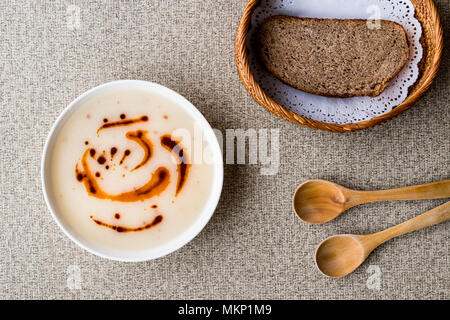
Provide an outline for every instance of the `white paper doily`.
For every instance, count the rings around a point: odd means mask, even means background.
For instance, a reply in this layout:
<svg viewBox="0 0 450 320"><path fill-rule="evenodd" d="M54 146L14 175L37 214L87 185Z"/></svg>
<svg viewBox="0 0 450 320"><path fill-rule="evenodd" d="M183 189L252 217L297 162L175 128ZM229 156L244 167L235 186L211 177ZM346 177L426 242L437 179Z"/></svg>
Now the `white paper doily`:
<svg viewBox="0 0 450 320"><path fill-rule="evenodd" d="M423 30L419 22L414 16L415 10L413 4L408 0L288 0L263 0L253 13L247 43L250 65L256 80L267 94L282 106L302 116L323 122L340 124L353 123L371 119L388 112L405 100L408 94L408 88L418 79L418 64L422 58L423 51L419 41ZM301 17L322 18L357 19L380 19L393 21L402 25L406 31L410 48L410 57L404 68L391 82L384 92L375 97L332 98L320 96L304 92L285 84L269 73L261 63L254 48L256 32L263 21L272 15L287 15Z"/></svg>

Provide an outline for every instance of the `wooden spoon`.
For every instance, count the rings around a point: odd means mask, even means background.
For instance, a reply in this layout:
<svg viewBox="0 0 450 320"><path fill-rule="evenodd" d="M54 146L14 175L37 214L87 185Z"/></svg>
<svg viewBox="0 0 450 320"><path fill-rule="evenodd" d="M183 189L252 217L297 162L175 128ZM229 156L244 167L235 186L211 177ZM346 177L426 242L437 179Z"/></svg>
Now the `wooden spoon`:
<svg viewBox="0 0 450 320"><path fill-rule="evenodd" d="M295 192L293 198L293 208L299 218L306 222L313 224L321 224L330 221L338 216L347 209L364 203L388 200L416 200L450 198L450 180L446 180L428 184L388 190L374 191L357 191L346 188L334 183L322 180L309 180L299 186Z"/></svg>
<svg viewBox="0 0 450 320"><path fill-rule="evenodd" d="M395 237L420 229L443 222L450 219L450 201L442 205L403 223L380 232L367 235L338 235L330 237L321 242L317 248L315 257L317 266L322 273L330 277L337 278L345 276L355 270L368 256L374 249L383 243Z"/></svg>

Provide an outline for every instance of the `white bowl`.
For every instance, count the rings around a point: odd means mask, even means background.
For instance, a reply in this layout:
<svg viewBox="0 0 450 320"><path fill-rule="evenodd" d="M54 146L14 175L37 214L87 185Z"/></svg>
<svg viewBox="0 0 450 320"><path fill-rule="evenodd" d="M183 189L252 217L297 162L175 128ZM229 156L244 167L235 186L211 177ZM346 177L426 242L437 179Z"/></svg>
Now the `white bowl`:
<svg viewBox="0 0 450 320"><path fill-rule="evenodd" d="M120 80L103 84L87 91L72 102L62 113L58 118L51 129L44 147L41 165L41 174L44 197L51 214L58 225L69 238L85 250L104 258L120 261L144 261L158 258L168 254L182 247L194 238L206 225L214 212L220 197L223 181L223 163L221 150L214 132L209 124L200 112L186 99L172 90L155 83L136 80ZM214 169L213 188L204 208L193 224L177 237L169 242L153 249L130 251L116 250L102 246L86 239L73 229L59 209L52 189L51 176L51 157L57 136L68 119L76 109L83 105L86 101L109 92L130 89L137 89L161 95L173 101L191 115L203 130L204 136L215 158L213 165Z"/></svg>

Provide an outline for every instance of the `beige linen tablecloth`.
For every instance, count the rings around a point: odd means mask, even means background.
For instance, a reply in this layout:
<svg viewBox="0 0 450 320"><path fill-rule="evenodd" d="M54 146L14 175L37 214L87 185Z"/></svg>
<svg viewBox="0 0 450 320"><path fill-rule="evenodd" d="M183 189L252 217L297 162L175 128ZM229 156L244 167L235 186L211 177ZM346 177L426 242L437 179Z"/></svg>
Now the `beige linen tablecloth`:
<svg viewBox="0 0 450 320"><path fill-rule="evenodd" d="M0 210L0 298L87 298L152 299L177 298L346 299L450 299L449 245L450 223L446 223L400 237L378 248L357 271L345 278L334 280L322 276L315 268L313 257L316 245L327 236L338 233L366 233L378 231L413 217L446 201L394 202L364 205L353 209L336 220L323 226L310 226L299 221L291 210L291 196L298 183L313 178L328 179L349 187L367 190L425 183L449 178L450 121L449 100L450 76L448 54L444 52L442 67L429 92L408 112L385 125L357 133L337 134L309 130L276 118L254 102L240 83L234 61L234 36L245 2L241 0L65 1L6 1L0 2L0 97L1 113ZM157 82L178 91L198 107L212 126L221 130L259 128L280 129L280 166L278 174L271 176L260 175L261 165L226 165L223 193L217 211L205 229L188 245L168 256L155 261L131 264L108 261L83 251L63 234L52 219L43 199L40 181L40 159L45 139L52 124L63 109L82 92L99 84L117 79L141 79ZM446 47L450 45L449 38L450 4L448 0L436 0L444 24Z"/></svg>

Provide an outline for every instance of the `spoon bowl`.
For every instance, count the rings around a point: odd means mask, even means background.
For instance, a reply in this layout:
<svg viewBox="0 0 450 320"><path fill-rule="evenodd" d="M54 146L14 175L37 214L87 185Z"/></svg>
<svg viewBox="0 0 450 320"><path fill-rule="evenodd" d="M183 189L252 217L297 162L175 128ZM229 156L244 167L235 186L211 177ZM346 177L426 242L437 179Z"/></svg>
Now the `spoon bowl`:
<svg viewBox="0 0 450 320"><path fill-rule="evenodd" d="M311 224L320 224L332 220L342 213L345 209L344 205L346 200L340 186L328 181L320 180L310 180L300 185L295 192L293 198L293 207L295 212L300 219Z"/></svg>
<svg viewBox="0 0 450 320"><path fill-rule="evenodd" d="M321 272L327 276L334 278L342 277L350 273L360 266L360 264L366 259L365 249L358 239L358 237L353 235L336 235L326 239L321 243L319 245L316 251L316 265Z"/></svg>

